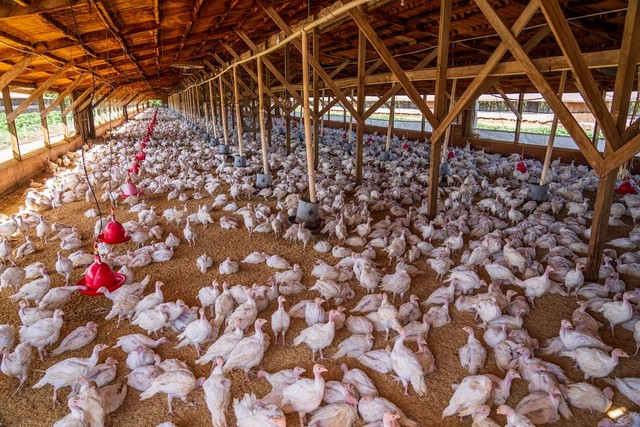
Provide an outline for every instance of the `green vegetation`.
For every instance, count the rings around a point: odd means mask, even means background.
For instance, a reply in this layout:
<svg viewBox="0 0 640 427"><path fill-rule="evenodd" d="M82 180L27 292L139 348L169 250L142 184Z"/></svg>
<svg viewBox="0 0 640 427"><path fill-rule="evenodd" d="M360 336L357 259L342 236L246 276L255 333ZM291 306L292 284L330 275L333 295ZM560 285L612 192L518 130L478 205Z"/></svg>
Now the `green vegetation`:
<svg viewBox="0 0 640 427"><path fill-rule="evenodd" d="M162 101L158 99L152 99L154 100L150 100L150 107L162 107Z"/></svg>
<svg viewBox="0 0 640 427"><path fill-rule="evenodd" d="M31 112L29 113L23 113L18 116L15 121L17 131L19 140L36 134L41 135L41 129L40 112ZM6 115L3 111L0 115L0 149L9 146L10 140L6 118ZM47 117L47 123L51 126L61 123L61 113L58 111L52 111Z"/></svg>

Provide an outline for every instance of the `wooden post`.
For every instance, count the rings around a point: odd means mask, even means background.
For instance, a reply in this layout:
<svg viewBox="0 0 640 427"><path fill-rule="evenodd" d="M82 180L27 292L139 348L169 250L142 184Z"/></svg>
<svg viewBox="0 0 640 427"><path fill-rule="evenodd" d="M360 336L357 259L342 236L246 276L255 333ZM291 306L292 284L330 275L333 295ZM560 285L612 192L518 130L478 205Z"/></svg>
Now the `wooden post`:
<svg viewBox="0 0 640 427"><path fill-rule="evenodd" d="M63 128L63 135L65 139L67 139L69 134L68 133L68 125L66 116L63 113L65 109L65 103L64 98L63 100L60 104L61 116L61 121ZM110 121L114 119L111 118L111 106L110 109ZM58 95L61 96L63 95Z"/></svg>
<svg viewBox="0 0 640 427"><path fill-rule="evenodd" d="M237 134L239 150L239 155L242 156L243 154L243 147L242 143L243 133L243 128L242 113L240 105L239 92L238 85L237 68L235 65L233 68L233 82L235 102L236 113L237 129Z"/></svg>
<svg viewBox="0 0 640 427"><path fill-rule="evenodd" d="M519 94L518 103L518 114L516 118L516 125L514 141L514 145L516 146L519 144L520 134L521 132L522 116L524 104L524 90L521 90Z"/></svg>
<svg viewBox="0 0 640 427"><path fill-rule="evenodd" d="M365 105L365 94L366 50L366 38L361 30L359 31L358 44L358 58L357 77L358 81L357 88L357 111L360 116L364 115ZM357 122L356 151L356 184L360 185L362 183L363 165L364 130L364 123Z"/></svg>
<svg viewBox="0 0 640 427"><path fill-rule="evenodd" d="M195 94L195 109L196 115L195 119L198 126L200 126L201 122L201 118L200 97L200 91L199 86L195 86L194 88Z"/></svg>
<svg viewBox="0 0 640 427"><path fill-rule="evenodd" d="M258 106L256 100L251 99L249 107L251 112L252 118L252 125L253 141L257 141L257 136L256 134L258 126L256 126L256 122L258 114L259 113L255 110ZM253 80L253 78L250 83L251 91L253 93L255 93L255 84Z"/></svg>
<svg viewBox="0 0 640 427"><path fill-rule="evenodd" d="M451 4L452 0L441 0L439 27L438 32L437 63L436 68L437 72L435 88L435 122L441 122L445 116L446 106L447 67L450 35L450 26ZM441 146L442 142L440 138L433 138L432 134L429 172L428 205L428 216L433 219L437 212L437 206L441 158ZM430 120L432 127L435 131L437 124Z"/></svg>
<svg viewBox="0 0 640 427"><path fill-rule="evenodd" d="M44 145L47 148L51 147L50 146L50 138L48 129L48 125L47 120L45 115L44 119L41 115L41 126L43 135ZM42 112L45 110L44 99L43 95L41 95L38 99L39 111Z"/></svg>
<svg viewBox="0 0 640 427"><path fill-rule="evenodd" d="M206 101L203 105L204 114L205 128L206 133L209 134L209 112L208 107Z"/></svg>
<svg viewBox="0 0 640 427"><path fill-rule="evenodd" d="M218 138L217 127L216 113L215 111L214 98L212 85L212 81L210 79L208 83L209 94L211 102L210 104L213 133L215 138Z"/></svg>
<svg viewBox="0 0 640 427"><path fill-rule="evenodd" d="M558 122L558 118L555 113L553 117L552 125L546 150L543 165L543 169L541 175L540 181L540 185L546 185L549 181L548 177L553 147L557 131ZM561 100L563 95L566 82L567 74L567 70L563 70L561 75L558 94Z"/></svg>
<svg viewBox="0 0 640 427"><path fill-rule="evenodd" d="M285 135L286 151L286 155L289 155L291 151L291 111L289 106L287 104L287 109L285 112L286 116ZM285 73L285 81L290 82L291 77L290 74L290 48L288 43L285 47L284 59Z"/></svg>
<svg viewBox="0 0 640 427"><path fill-rule="evenodd" d="M425 131L425 129L426 121L424 115L421 115L421 133L422 135ZM423 100L425 101L426 104L427 96L425 93L423 96ZM446 138L445 139L446 141Z"/></svg>
<svg viewBox="0 0 640 427"><path fill-rule="evenodd" d="M262 61L260 57L256 57L257 64L258 86L259 119L261 141L262 145L263 167L263 172L267 175L269 171L267 153L267 142L265 132L264 101L263 78Z"/></svg>
<svg viewBox="0 0 640 427"><path fill-rule="evenodd" d="M321 136L324 132L324 114L322 114L320 118L321 122L320 130ZM325 89L323 89L322 92L322 102L324 108L325 100ZM330 119L330 109L329 111L329 121Z"/></svg>
<svg viewBox="0 0 640 427"><path fill-rule="evenodd" d="M450 138L451 126L448 126L447 130L446 130L443 143L443 147L441 157L441 161L445 161L444 160L448 154L448 149ZM454 108L455 104L455 99L457 83L457 79L453 79L449 107L448 111L450 111Z"/></svg>
<svg viewBox="0 0 640 427"><path fill-rule="evenodd" d="M627 12L620 52L620 62L616 74L611 111L616 130L621 134L626 128L630 99L636 67L636 61L640 48L638 44L638 33L640 33L640 0L630 0ZM598 187L590 235L587 266L584 275L591 280L597 279L602 260L604 245L608 238L608 225L614 190L616 182L618 166L601 176ZM616 148L608 135L612 132L603 132L607 142L605 152L606 158Z"/></svg>
<svg viewBox="0 0 640 427"><path fill-rule="evenodd" d="M227 119L227 115L225 107L225 102L223 85L222 74L219 78L220 105L221 111L221 117L223 130L224 142L225 145L228 145L228 140Z"/></svg>
<svg viewBox="0 0 640 427"><path fill-rule="evenodd" d="M13 158L16 160L22 160L21 155L15 122L16 121L7 121L8 128L10 139L10 143L12 150ZM4 107L6 116L9 116L13 112L13 108L11 99L9 86L8 85L2 88L2 94Z"/></svg>
<svg viewBox="0 0 640 427"><path fill-rule="evenodd" d="M348 143L351 144L352 142L352 136L353 120L353 116L351 113L350 115L349 127L348 132ZM351 94L349 101L351 104L353 101L354 96L354 92L352 89Z"/></svg>
<svg viewBox="0 0 640 427"><path fill-rule="evenodd" d="M319 107L319 78L318 73L314 71L312 74L313 84L313 109L314 113L313 130L314 156L315 161L314 168L317 169L319 160L319 122L320 118L317 116L320 110ZM320 62L319 43L319 38L318 27L315 27L312 33L312 41L313 57L318 63Z"/></svg>
<svg viewBox="0 0 640 427"><path fill-rule="evenodd" d="M385 151L389 151L390 149L391 139L394 126L395 114L395 104L396 102L395 95L391 97L389 112L389 121L386 139L386 147Z"/></svg>
<svg viewBox="0 0 640 427"><path fill-rule="evenodd" d="M266 125L267 135L267 141L269 147L272 143L272 130L273 126L272 113L272 101L271 96L267 96L267 106L266 104L267 117L266 118L268 125ZM270 74L270 70L266 68L265 73L265 83L268 88L271 84Z"/></svg>
<svg viewBox="0 0 640 427"><path fill-rule="evenodd" d="M309 99L309 61L307 33L304 30L301 34L302 61L303 89L303 113L304 119L305 137L307 164L309 184L309 201L312 203L317 203L316 191L315 187L316 179L315 181L314 155L312 143L310 110Z"/></svg>

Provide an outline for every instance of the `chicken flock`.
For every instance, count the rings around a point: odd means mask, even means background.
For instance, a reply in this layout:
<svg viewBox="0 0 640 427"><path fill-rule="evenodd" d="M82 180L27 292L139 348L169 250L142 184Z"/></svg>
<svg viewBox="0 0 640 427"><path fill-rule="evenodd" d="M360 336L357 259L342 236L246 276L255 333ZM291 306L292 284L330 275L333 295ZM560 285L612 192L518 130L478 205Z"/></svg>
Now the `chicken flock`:
<svg viewBox="0 0 640 427"><path fill-rule="evenodd" d="M603 413L599 426L640 426L640 377L614 375L617 365L630 362L640 347L640 291L624 282L640 276L640 228L608 242L597 283L584 280L589 222L593 213L586 195L598 186L597 176L586 167L553 162L549 202L528 201L528 183L538 178L541 164L528 160L528 173L514 170L515 159L466 149L452 150L451 175L442 178L438 215L431 219L426 216L429 145L395 141L394 160L384 163L377 159L381 145L378 135L367 136L363 185L354 185L355 163L345 150L342 132L327 130L321 144L317 186L322 222L318 233L303 224L291 223L299 200L309 192L303 144L294 145L292 154L286 155L278 125L267 159L275 181L271 188L255 188L255 173L262 171L260 145L247 138L248 167L238 168L170 110L159 109L157 126L134 184L145 193L119 202L114 209L135 219L122 223L132 241L127 245L97 245L103 261L127 278L118 290L99 289L110 302L105 321L131 325L139 331L127 335L114 328L107 343L94 343L105 322L95 311L74 313L88 322L63 335L68 301L91 298L75 293L85 287L74 285L94 259L90 247L108 219L100 218L85 176L80 153L71 152L47 166L53 176L29 185L19 212L0 218L0 290L17 309L20 323L0 325L1 371L28 398L27 387L50 389L54 406L64 392L69 413L54 426L104 426L125 401L164 395L169 416L174 413L174 398L189 404L200 387L214 427L297 425L290 413L298 414L300 425L319 427L439 425L440 419L419 423L393 403L400 392L429 406L430 377L443 362L430 351L441 343L429 339L430 330L451 327L452 317L468 313L464 341L456 342L458 363L468 374L454 379L441 418L456 417L477 427L541 425L574 418L575 410ZM193 293L175 301L164 298L172 283L135 271L151 265L170 263L188 247L196 252L206 240L242 226L255 241L264 233L297 245L299 251L318 258L310 272L281 256L256 250L239 259L206 251L192 261L200 275L186 278ZM155 111L149 110L112 132L110 143L86 147L84 159L88 177L103 208L118 201L136 145ZM560 295L573 312L555 326L558 334L541 342L526 330L525 320L549 294ZM270 373L260 368L266 353L277 354L290 346L308 348L312 359L305 364ZM640 219L640 196L627 195L614 202L609 223L614 227ZM83 205L94 229L55 221L63 208ZM233 379L251 384L264 378L270 385L269 393L232 395L232 371L243 373ZM243 269L259 264L271 272L267 281L243 286ZM193 347L195 358L187 360L160 357L166 347ZM383 395L372 376L372 371L393 379L399 386ZM635 405L608 416L616 392ZM39 260L38 254L53 246L55 273ZM526 384L529 393L517 402L511 398L511 384ZM571 376L552 360L573 361L582 374ZM100 353L111 347L124 354L125 366ZM325 379L329 367L340 367L340 380ZM624 348L614 348L606 342L625 335ZM36 357L45 363L43 373L30 368ZM161 211L152 203L163 199L174 205ZM199 377L193 372L200 366L207 367L208 376ZM496 366L501 376L489 373L487 366Z"/></svg>

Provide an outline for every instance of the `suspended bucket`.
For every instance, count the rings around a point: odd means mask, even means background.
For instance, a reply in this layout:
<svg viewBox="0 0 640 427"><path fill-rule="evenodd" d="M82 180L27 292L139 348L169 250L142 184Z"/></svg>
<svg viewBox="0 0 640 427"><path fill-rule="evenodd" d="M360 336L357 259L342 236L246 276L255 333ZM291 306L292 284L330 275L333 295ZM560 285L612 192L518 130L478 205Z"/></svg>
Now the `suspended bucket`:
<svg viewBox="0 0 640 427"><path fill-rule="evenodd" d="M96 253L94 262L87 270L85 276L77 282L77 286L86 286L87 290L80 290L81 293L88 296L97 296L103 294L97 290L105 286L111 293L117 289L123 284L126 279L124 275L114 272L108 264L102 262L100 256Z"/></svg>
<svg viewBox="0 0 640 427"><path fill-rule="evenodd" d="M136 161L134 161L128 170L130 173L139 174L140 170L140 166L138 162Z"/></svg>
<svg viewBox="0 0 640 427"><path fill-rule="evenodd" d="M519 161L516 166L516 170L523 174L527 172L527 168L524 162L523 161Z"/></svg>
<svg viewBox="0 0 640 427"><path fill-rule="evenodd" d="M242 155L238 155L234 157L234 166L237 168L241 168L246 167L246 156Z"/></svg>
<svg viewBox="0 0 640 427"><path fill-rule="evenodd" d="M140 150L136 155L135 158L140 161L144 161L146 158L146 153L145 155L144 151Z"/></svg>
<svg viewBox="0 0 640 427"><path fill-rule="evenodd" d="M129 241L131 237L126 235L126 232L122 224L117 221L116 220L114 215L110 215L110 219L104 228L103 233L98 236L98 241L104 243L110 244L110 245L123 243Z"/></svg>
<svg viewBox="0 0 640 427"><path fill-rule="evenodd" d="M383 162L392 160L391 159L391 152L390 150L388 151L382 151L380 154L380 161L384 161Z"/></svg>
<svg viewBox="0 0 640 427"><path fill-rule="evenodd" d="M272 184L272 175L270 174L261 173L257 173L256 178L256 186L259 188L266 188L271 186Z"/></svg>
<svg viewBox="0 0 640 427"><path fill-rule="evenodd" d="M447 154L447 159L451 159L456 157L456 156L453 150L449 150Z"/></svg>
<svg viewBox="0 0 640 427"><path fill-rule="evenodd" d="M548 200L548 185L543 185L535 184L531 183L533 184L529 184L529 190L528 194L530 199L539 203L544 202Z"/></svg>

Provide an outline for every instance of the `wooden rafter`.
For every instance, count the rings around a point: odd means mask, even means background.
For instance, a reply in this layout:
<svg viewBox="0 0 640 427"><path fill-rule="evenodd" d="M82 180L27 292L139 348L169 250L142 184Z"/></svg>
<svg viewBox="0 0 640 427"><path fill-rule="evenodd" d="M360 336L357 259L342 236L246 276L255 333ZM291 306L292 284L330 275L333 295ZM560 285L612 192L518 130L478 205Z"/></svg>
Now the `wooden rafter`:
<svg viewBox="0 0 640 427"><path fill-rule="evenodd" d="M73 83L66 88L45 110L41 112L41 117L44 118L68 96L78 85L84 81L88 74L83 74L75 79Z"/></svg>
<svg viewBox="0 0 640 427"><path fill-rule="evenodd" d="M31 54L26 54L7 71L0 76L0 91L5 87L22 72L22 71L28 67L35 58L35 56Z"/></svg>

